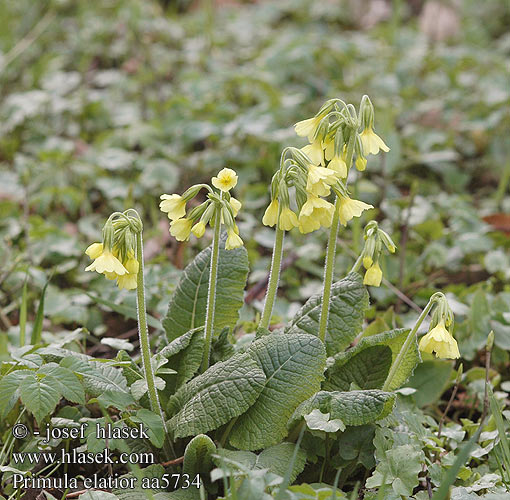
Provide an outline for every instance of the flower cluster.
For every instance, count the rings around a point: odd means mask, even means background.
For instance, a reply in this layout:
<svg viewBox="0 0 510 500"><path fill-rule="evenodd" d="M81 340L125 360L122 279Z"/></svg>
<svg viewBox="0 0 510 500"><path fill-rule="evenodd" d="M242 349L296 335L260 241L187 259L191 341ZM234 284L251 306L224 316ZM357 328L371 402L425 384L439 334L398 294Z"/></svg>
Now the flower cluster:
<svg viewBox="0 0 510 500"><path fill-rule="evenodd" d="M175 194L161 194L160 210L166 213L171 221L170 226L170 234L180 241L187 241L191 234L199 238L204 235L207 223L213 227L217 223L225 224L227 229L227 237L225 245L226 250L237 248L243 245L243 241L240 237L238 228L235 223L235 219L241 207L241 203L230 195L230 190L236 186L238 177L235 171L225 167L210 181L216 190L206 184L198 184L191 187L181 195ZM202 187L208 191L208 197L206 201L188 211L186 206L189 201L196 197ZM219 221L215 220L219 213Z"/></svg>
<svg viewBox="0 0 510 500"><path fill-rule="evenodd" d="M396 247L390 236L384 231L380 229L376 221L371 221L366 225L364 233L365 244L361 255L362 263L366 270L363 282L366 285L379 287L381 282L383 274L379 262L383 247L383 244L390 253L396 252Z"/></svg>
<svg viewBox="0 0 510 500"><path fill-rule="evenodd" d="M86 271L95 271L105 276L108 280L115 280L119 288L131 290L137 288L137 283L139 268L139 262L136 255L136 239L142 230L142 224L137 212L131 209L122 213L116 212L109 217L103 228L102 235L102 242L97 242L90 245L85 252L93 261L86 269Z"/></svg>
<svg viewBox="0 0 510 500"><path fill-rule="evenodd" d="M264 214L263 223L268 226L277 226L286 232L297 226L302 233L308 233L323 227L331 227L335 206L325 199L334 191L339 200L338 208L339 221L344 225L354 217L358 217L373 206L350 198L346 187L349 170L355 154L355 166L360 171L365 170L367 162L366 155L390 150L373 130L374 109L368 96L364 96L360 105L360 119L353 105L347 105L337 98L326 102L315 116L295 124L295 131L300 136L307 137L310 143L301 149L287 147L282 153L279 169L273 177L271 185L271 201ZM291 188L295 188L295 203L297 210L291 209L290 196Z"/></svg>
<svg viewBox="0 0 510 500"><path fill-rule="evenodd" d="M419 346L420 350L431 354L435 353L436 357L448 359L456 359L460 357L460 353L458 347L457 342L447 328L453 328L454 316L445 296L439 292L435 294L434 302L436 306L432 315L429 332L420 339Z"/></svg>

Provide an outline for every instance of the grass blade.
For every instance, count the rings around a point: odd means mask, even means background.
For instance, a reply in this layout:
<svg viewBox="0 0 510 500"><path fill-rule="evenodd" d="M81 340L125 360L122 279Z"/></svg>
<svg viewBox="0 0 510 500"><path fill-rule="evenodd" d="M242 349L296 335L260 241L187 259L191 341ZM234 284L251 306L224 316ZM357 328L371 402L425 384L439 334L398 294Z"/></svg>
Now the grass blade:
<svg viewBox="0 0 510 500"><path fill-rule="evenodd" d="M502 414L500 407L490 387L488 388L489 396L491 413L492 413L500 439L500 443L501 447L503 463L508 472L510 470L510 446L508 437L506 435Z"/></svg>
<svg viewBox="0 0 510 500"><path fill-rule="evenodd" d="M19 325L20 331L19 335L20 339L20 346L23 347L26 341L26 332L27 310L27 300L28 276L28 272L24 283L22 293L22 298L19 315Z"/></svg>
<svg viewBox="0 0 510 500"><path fill-rule="evenodd" d="M44 316L44 306L45 294L50 280L48 280L44 286L42 292L40 299L38 308L35 319L31 337L31 344L34 345L38 344L41 340L42 329Z"/></svg>

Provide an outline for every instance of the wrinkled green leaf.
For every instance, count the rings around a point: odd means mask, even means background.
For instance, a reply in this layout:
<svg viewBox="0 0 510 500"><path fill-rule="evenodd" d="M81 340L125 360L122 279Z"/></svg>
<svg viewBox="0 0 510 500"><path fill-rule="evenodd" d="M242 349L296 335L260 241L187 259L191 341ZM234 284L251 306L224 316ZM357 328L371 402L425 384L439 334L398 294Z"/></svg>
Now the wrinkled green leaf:
<svg viewBox="0 0 510 500"><path fill-rule="evenodd" d="M348 347L352 341L361 330L365 312L369 303L368 293L360 275L356 273L350 273L347 277L333 284L331 292L330 307L326 340L326 347L328 356L332 356ZM314 335L318 335L322 296L322 292L312 296L297 313L285 331L290 334L295 333L308 333Z"/></svg>
<svg viewBox="0 0 510 500"><path fill-rule="evenodd" d="M160 351L160 355L168 359L169 361L167 366L171 366L178 374L168 379L172 385L172 389L176 389L191 378L198 370L202 361L204 345L204 331L203 326L189 331L174 340Z"/></svg>
<svg viewBox="0 0 510 500"><path fill-rule="evenodd" d="M254 360L245 352L232 357L226 361L215 364L204 373L195 378L180 388L169 400L167 411L168 415L172 415L170 425L175 437L183 437L195 434L204 433L217 428L244 412L253 404L264 387L265 375Z"/></svg>
<svg viewBox="0 0 510 500"><path fill-rule="evenodd" d="M265 374L264 388L251 408L238 419L230 435L230 443L238 449L254 450L275 444L287 435L287 422L292 413L299 404L319 389L325 362L325 351L323 343L315 336L302 333L274 334L262 337L254 341L246 351L257 363Z"/></svg>
<svg viewBox="0 0 510 500"><path fill-rule="evenodd" d="M309 414L315 409L319 409L322 413L329 414L331 419L339 419L347 426L356 426L365 425L373 422L385 417L392 411L395 400L395 394L390 393L377 390L364 390L366 391L334 392L321 391L302 403L296 410L289 421L289 427L293 426L303 417Z"/></svg>
<svg viewBox="0 0 510 500"><path fill-rule="evenodd" d="M213 466L212 454L216 452L216 446L212 440L207 435L201 434L194 437L187 445L184 453L183 472L190 475L193 479L197 474L200 474L204 476L208 476Z"/></svg>
<svg viewBox="0 0 510 500"><path fill-rule="evenodd" d="M363 337L357 345L345 352L339 353L332 359L328 361L328 367L324 389L329 390L337 390L348 391L352 383L362 389L374 389L381 388L386 380L392 364L398 355L409 332L407 329L396 329L366 337ZM388 390L393 390L401 386L411 375L421 359L416 341L412 341L405 357L401 362Z"/></svg>
<svg viewBox="0 0 510 500"><path fill-rule="evenodd" d="M191 330L204 325L206 311L211 253L211 247L208 247L197 255L193 261L185 268L176 290L171 299L166 317L162 322L169 342ZM249 268L246 248L242 247L232 250L224 250L225 233L220 242L219 260L215 306L214 331L219 332L225 326L234 326L238 318L238 311L243 303L243 293Z"/></svg>

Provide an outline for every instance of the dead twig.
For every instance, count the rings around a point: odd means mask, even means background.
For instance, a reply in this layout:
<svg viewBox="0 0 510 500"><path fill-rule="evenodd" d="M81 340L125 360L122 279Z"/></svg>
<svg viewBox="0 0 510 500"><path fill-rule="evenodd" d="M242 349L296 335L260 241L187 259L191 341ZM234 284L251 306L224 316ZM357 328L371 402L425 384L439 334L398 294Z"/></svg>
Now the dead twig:
<svg viewBox="0 0 510 500"><path fill-rule="evenodd" d="M181 464L184 460L184 456L177 458L176 459L161 463L160 465L161 465L164 467Z"/></svg>

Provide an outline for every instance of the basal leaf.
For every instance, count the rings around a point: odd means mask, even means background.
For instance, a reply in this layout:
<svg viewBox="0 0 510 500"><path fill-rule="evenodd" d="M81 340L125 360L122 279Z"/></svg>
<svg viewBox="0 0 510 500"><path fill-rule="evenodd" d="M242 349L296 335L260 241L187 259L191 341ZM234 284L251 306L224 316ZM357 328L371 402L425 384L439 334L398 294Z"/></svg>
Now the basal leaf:
<svg viewBox="0 0 510 500"><path fill-rule="evenodd" d="M167 384L167 389L173 391L178 388L195 374L199 368L203 357L204 341L204 328L200 327L189 331L174 340L158 353L169 360L168 364L166 365L177 371L177 375L166 378Z"/></svg>
<svg viewBox="0 0 510 500"><path fill-rule="evenodd" d="M255 450L275 444L287 435L287 421L299 404L319 389L325 364L325 349L323 343L315 336L303 333L293 334L271 334L255 340L246 351L257 363L265 374L264 388L253 405L247 412L240 416L230 435L230 443L238 449Z"/></svg>
<svg viewBox="0 0 510 500"><path fill-rule="evenodd" d="M169 342L191 330L204 325L205 320L211 253L211 247L208 247L197 255L193 261L184 269L182 276L175 292L171 299L166 318L162 321ZM214 331L218 332L226 326L234 326L238 318L238 311L243 303L243 293L249 269L246 249L242 247L232 250L225 250L224 245L225 238L223 236L220 244L214 327Z"/></svg>
<svg viewBox="0 0 510 500"><path fill-rule="evenodd" d="M61 394L59 390L59 385L55 378L49 375L43 376L32 373L23 379L20 386L20 394L22 402L26 407L35 417L39 425L43 419L53 411L61 398Z"/></svg>
<svg viewBox="0 0 510 500"><path fill-rule="evenodd" d="M323 413L329 413L331 420L335 419L339 419L347 426L358 426L368 424L385 417L392 411L395 399L395 394L390 393L377 390L368 390L364 391L334 392L321 391L302 403L296 410L289 421L289 428L295 425L304 416L310 414L313 410L318 409Z"/></svg>
<svg viewBox="0 0 510 500"><path fill-rule="evenodd" d="M325 390L333 390L348 391L352 382L362 389L374 389L381 388L386 380L391 366L395 360L409 332L409 329L396 329L362 338L356 346L329 359L326 374L326 380L323 386ZM413 341L399 367L388 390L393 390L399 387L410 377L420 360L417 342Z"/></svg>
<svg viewBox="0 0 510 500"><path fill-rule="evenodd" d="M201 434L195 437L187 444L184 454L183 473L187 473L190 477L194 478L196 474L200 474L204 476L208 476L213 466L212 454L216 452L216 446L212 440L207 435Z"/></svg>
<svg viewBox="0 0 510 500"><path fill-rule="evenodd" d="M407 385L418 390L413 396L419 408L433 403L440 398L445 389L450 378L453 366L450 360L444 360L433 359L425 361L419 365Z"/></svg>
<svg viewBox="0 0 510 500"><path fill-rule="evenodd" d="M137 411L136 416L130 418L135 422L142 423L147 430L147 433L151 442L155 447L160 448L162 447L165 439L165 431L162 420L160 415L147 409L143 408Z"/></svg>
<svg viewBox="0 0 510 500"><path fill-rule="evenodd" d="M175 395L170 398L167 410L168 415L173 415L170 421L170 427L173 431L176 438L202 433L215 429L244 412L253 404L264 387L265 377L263 370L258 365L246 352L234 356L223 362L215 364L204 373L193 379L179 389Z"/></svg>
<svg viewBox="0 0 510 500"><path fill-rule="evenodd" d="M351 273L346 277L332 285L326 342L327 355L332 356L348 347L352 341L361 330L364 316L369 303L368 293L360 275L356 273ZM287 328L285 333L306 333L314 335L318 335L322 298L322 292L312 296L297 313Z"/></svg>

